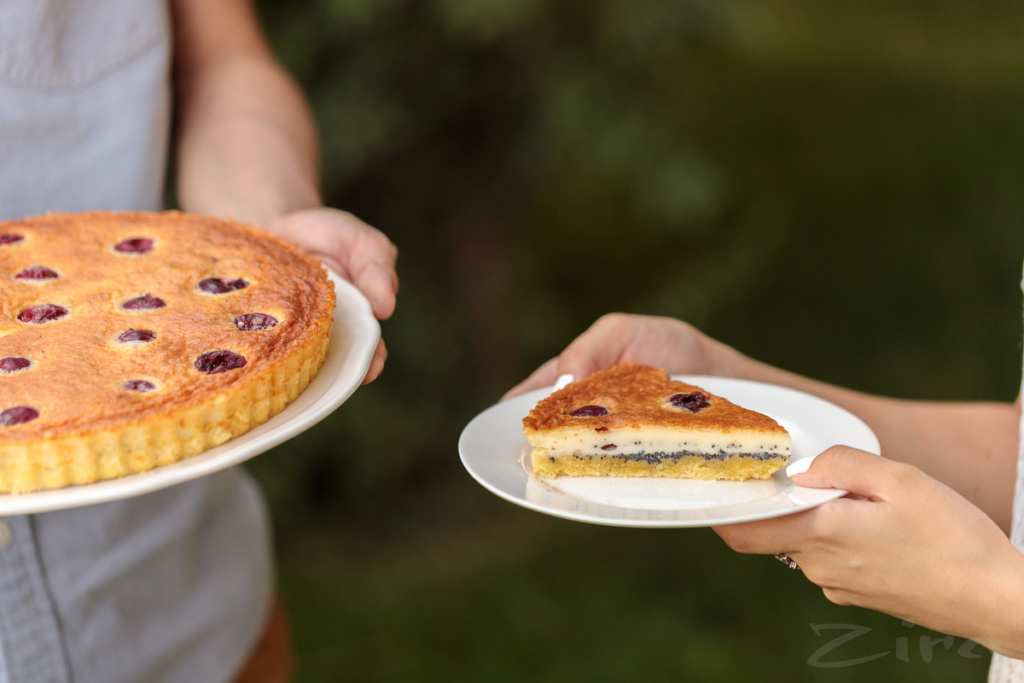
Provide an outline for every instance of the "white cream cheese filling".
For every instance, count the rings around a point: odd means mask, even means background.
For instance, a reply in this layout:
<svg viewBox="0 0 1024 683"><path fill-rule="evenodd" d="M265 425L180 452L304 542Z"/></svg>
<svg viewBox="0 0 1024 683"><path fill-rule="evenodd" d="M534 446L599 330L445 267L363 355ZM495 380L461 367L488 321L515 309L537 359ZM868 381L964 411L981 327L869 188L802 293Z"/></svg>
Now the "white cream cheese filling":
<svg viewBox="0 0 1024 683"><path fill-rule="evenodd" d="M761 454L768 456L789 458L791 451L791 440L787 434L770 434L746 431L722 432L703 432L695 431L682 434L677 430L662 428L646 428L642 430L613 430L598 432L593 429L581 430L562 429L542 434L534 432L528 436L529 443L551 455L611 456L643 453L668 455L687 453L721 458L741 454Z"/></svg>

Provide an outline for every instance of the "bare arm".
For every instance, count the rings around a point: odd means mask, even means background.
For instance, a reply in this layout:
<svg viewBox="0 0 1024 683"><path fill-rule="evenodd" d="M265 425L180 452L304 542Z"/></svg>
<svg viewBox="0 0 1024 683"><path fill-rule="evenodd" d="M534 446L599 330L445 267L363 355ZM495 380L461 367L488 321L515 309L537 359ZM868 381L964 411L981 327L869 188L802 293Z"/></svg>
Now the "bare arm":
<svg viewBox="0 0 1024 683"><path fill-rule="evenodd" d="M302 94L290 76L277 63L267 45L249 0L175 0L173 4L175 37L174 81L176 94L177 182L181 203L187 210L229 217L263 226L292 211L320 206L316 129Z"/></svg>
<svg viewBox="0 0 1024 683"><path fill-rule="evenodd" d="M225 217L262 226L308 250L341 276L352 282L368 299L377 318L386 320L394 310L398 285L395 265L398 251L385 235L347 212L320 206L317 136L314 123L302 91L274 57L264 37L251 0L172 0L174 34L175 132L176 179L180 203L185 210ZM382 371L387 353L382 339L377 348L365 381L371 381Z"/></svg>

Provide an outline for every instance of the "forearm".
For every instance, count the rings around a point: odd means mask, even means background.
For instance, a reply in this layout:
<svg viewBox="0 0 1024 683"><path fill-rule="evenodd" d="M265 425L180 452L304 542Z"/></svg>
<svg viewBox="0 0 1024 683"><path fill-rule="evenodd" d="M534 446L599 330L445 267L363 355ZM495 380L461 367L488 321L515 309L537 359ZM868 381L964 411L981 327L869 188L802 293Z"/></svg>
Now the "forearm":
<svg viewBox="0 0 1024 683"><path fill-rule="evenodd" d="M972 576L972 582L975 586L974 594L978 596L974 621L975 632L967 635L987 648L1012 658L1024 659L1024 557L1016 548L1010 547L1004 551L1005 560L994 562L994 575L991 580L983 583Z"/></svg>
<svg viewBox="0 0 1024 683"><path fill-rule="evenodd" d="M243 3L223 2L197 12L191 2L179 2L175 16L176 40L175 78L176 98L176 177L179 202L187 210L223 216L263 225L284 214L320 205L317 145L315 127L305 99L291 77L277 64L266 45L249 7ZM231 38L211 35L209 21L233 28Z"/></svg>
<svg viewBox="0 0 1024 683"><path fill-rule="evenodd" d="M1010 529L1017 462L1017 436L1019 415L1012 404L919 402L868 398L856 395L846 402L841 394L832 399L863 418L878 435L882 454L891 459L911 464L954 489L982 510L1006 532Z"/></svg>
<svg viewBox="0 0 1024 683"><path fill-rule="evenodd" d="M911 401L874 396L810 379L737 355L727 373L791 387L826 399L850 411L865 421L879 437L882 454L887 458L911 464L954 489L981 509L1005 531L1009 530L1017 463L1019 404L988 402L945 402Z"/></svg>

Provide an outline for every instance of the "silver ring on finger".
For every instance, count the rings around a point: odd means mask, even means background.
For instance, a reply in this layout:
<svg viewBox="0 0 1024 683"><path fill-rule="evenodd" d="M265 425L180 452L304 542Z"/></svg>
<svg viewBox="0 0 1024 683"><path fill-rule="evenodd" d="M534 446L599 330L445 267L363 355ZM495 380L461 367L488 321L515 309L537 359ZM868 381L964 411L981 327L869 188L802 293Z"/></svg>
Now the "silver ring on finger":
<svg viewBox="0 0 1024 683"><path fill-rule="evenodd" d="M783 552L774 553L773 557L789 567L790 569L795 570L799 569L799 565L790 556Z"/></svg>

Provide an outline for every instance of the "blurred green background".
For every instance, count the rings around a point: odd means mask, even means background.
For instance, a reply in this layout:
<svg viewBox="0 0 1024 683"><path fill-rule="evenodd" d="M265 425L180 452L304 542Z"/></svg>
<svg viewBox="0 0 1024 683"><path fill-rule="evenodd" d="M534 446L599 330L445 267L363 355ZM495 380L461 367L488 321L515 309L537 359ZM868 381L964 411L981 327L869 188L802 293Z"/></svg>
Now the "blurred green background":
<svg viewBox="0 0 1024 683"><path fill-rule="evenodd" d="M260 4L274 46L310 94L322 130L326 198L387 232L401 249L399 308L383 329L391 354L384 374L316 428L251 463L274 510L281 585L299 647L300 681L984 681L989 653L892 618L827 602L815 587L771 558L735 555L709 530L630 530L576 524L525 511L485 492L461 469L456 444L464 424L604 313L616 310L681 317L756 358L859 389L903 397L1012 400L1020 382L1020 276L1024 250L1024 5L990 0L825 3L808 0L295 0Z"/></svg>

